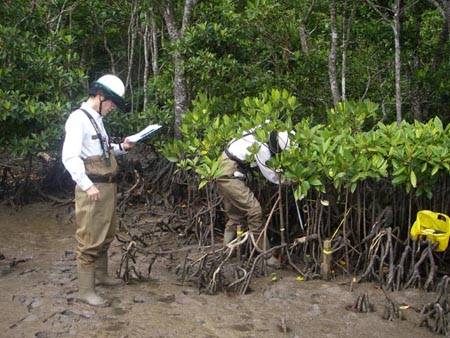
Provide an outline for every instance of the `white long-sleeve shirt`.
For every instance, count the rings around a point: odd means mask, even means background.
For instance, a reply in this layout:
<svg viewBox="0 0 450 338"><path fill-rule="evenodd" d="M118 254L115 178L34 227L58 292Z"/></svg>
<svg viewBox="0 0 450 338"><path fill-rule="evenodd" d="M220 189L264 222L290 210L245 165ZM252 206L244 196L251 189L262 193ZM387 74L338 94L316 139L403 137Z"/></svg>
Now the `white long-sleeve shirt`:
<svg viewBox="0 0 450 338"><path fill-rule="evenodd" d="M86 174L83 160L89 157L103 154L102 148L95 129L90 120L80 108L71 113L65 124L65 131L66 133L62 153L62 161L66 169L70 174L72 178L84 192L94 184L92 182ZM97 124L102 136L108 140L108 136L105 129L102 116L88 105L84 103L80 106L89 113ZM121 151L118 144L111 144L114 150L115 155L125 154L126 151Z"/></svg>
<svg viewBox="0 0 450 338"><path fill-rule="evenodd" d="M259 169L265 178L271 182L276 184L280 184L279 175L274 169L267 166L266 163L271 157L271 153L269 147L267 143L263 143L256 140L253 133L244 133L244 136L242 138L236 139L230 142L228 146L228 150L232 155L236 157L240 160L245 161L247 156L251 156L251 152L247 149L255 143L259 145L259 150L255 157L255 162L251 163L250 166L254 167L258 166ZM280 179L283 181L283 178Z"/></svg>

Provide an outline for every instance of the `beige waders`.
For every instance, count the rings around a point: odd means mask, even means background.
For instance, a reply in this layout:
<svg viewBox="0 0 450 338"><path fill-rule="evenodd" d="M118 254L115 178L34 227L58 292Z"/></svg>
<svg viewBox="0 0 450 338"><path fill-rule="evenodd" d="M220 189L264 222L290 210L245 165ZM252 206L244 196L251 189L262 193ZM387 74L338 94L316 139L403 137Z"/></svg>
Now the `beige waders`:
<svg viewBox="0 0 450 338"><path fill-rule="evenodd" d="M78 186L75 189L75 208L77 229L75 235L77 243L76 253L79 290L79 299L89 304L100 306L108 303L104 299L95 293L95 282L103 284L112 285L114 280L107 275L108 268L108 259L107 252L114 238L116 229L116 203L117 183L116 185L117 163L113 153L110 154L111 166L106 166L103 157L99 156L89 157L84 161L86 172L100 192L100 198L96 201L91 201L84 190L83 192Z"/></svg>
<svg viewBox="0 0 450 338"><path fill-rule="evenodd" d="M257 248L261 252L271 249L267 237L264 241L264 234L261 234L264 226L261 205L251 190L247 185L244 178L235 176L235 172L240 172L238 163L230 159L225 152L222 155L222 163L225 169L221 177L217 179L217 185L219 194L223 197L223 205L228 217L228 220L225 226L224 237L224 245L228 244L236 237L236 233L239 226L243 229L248 228L252 233L255 239L260 238L257 244ZM274 262L279 260L270 255L266 261L272 266Z"/></svg>

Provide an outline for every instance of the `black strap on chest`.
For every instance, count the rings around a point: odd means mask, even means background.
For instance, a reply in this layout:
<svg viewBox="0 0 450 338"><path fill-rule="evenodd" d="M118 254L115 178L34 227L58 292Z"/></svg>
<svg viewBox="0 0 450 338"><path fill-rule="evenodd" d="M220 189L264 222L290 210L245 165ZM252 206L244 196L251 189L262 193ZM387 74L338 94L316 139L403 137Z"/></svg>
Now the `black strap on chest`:
<svg viewBox="0 0 450 338"><path fill-rule="evenodd" d="M229 142L224 151L228 158L237 163L238 167L241 172L246 173L251 169L250 163L248 163L245 159L243 160L239 158L233 154L229 151L229 147L235 142L237 141L237 139L233 139L233 140ZM253 135L253 132L247 132L241 137L243 138L249 135Z"/></svg>
<svg viewBox="0 0 450 338"><path fill-rule="evenodd" d="M228 158L235 162L238 166L239 170L244 173L247 173L251 168L250 164L247 161L239 159L239 158L235 156L230 152L228 148L224 148L226 149L224 151Z"/></svg>
<svg viewBox="0 0 450 338"><path fill-rule="evenodd" d="M111 165L110 154L109 149L109 145L106 139L106 136L104 139L97 124L91 115L84 109L80 108L86 115L89 119L95 130L100 143L105 161L105 165L108 167L112 166Z"/></svg>

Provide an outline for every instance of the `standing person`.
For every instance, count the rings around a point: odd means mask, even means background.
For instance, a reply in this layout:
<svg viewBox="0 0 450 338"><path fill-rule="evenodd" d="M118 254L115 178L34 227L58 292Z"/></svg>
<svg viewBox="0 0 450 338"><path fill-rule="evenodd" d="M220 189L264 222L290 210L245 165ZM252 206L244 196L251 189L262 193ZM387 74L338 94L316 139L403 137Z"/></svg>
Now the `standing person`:
<svg viewBox="0 0 450 338"><path fill-rule="evenodd" d="M283 179L274 169L267 166L266 163L273 155L289 148L289 141L288 132L271 132L268 142L260 142L256 140L254 133L251 131L243 134L241 138L232 140L228 145L222 155L222 163L226 169L217 180L219 194L223 197L223 204L228 220L225 226L224 237L224 245L226 245L236 237L238 227L247 228L253 233L255 240L259 237L264 227L263 217L261 205L245 181L246 173L250 168L257 167L266 179L273 183L278 184L283 183ZM259 147L259 152L254 156L255 162L249 164L246 160L252 153L247 149L256 143ZM279 267L279 261L273 255L266 259L266 264L272 267ZM263 244L262 235L256 246L261 250L270 248L268 241Z"/></svg>
<svg viewBox="0 0 450 338"><path fill-rule="evenodd" d="M62 162L76 184L75 191L76 238L77 244L76 252L78 281L79 289L78 298L91 305L100 306L106 305L107 301L95 292L95 282L111 286L121 284L120 280L108 276L108 256L107 252L114 238L116 229L116 195L117 189L116 178L118 167L115 156L120 154L124 154L135 145L125 138L123 142L119 144L110 143L103 122L103 118L116 108L124 110L124 83L114 75L105 75L92 83L87 100L71 113L65 124L65 137L62 154Z"/></svg>

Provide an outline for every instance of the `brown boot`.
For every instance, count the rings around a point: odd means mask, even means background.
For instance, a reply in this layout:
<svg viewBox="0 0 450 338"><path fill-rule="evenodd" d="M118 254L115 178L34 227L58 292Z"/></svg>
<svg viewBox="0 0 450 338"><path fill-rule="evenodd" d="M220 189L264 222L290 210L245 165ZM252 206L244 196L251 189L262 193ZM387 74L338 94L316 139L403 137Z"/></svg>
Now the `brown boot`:
<svg viewBox="0 0 450 338"><path fill-rule="evenodd" d="M79 264L77 267L78 280L79 290L78 295L78 299L90 305L97 306L107 306L108 304L106 300L100 296L95 293L94 285L95 279L95 266L85 266Z"/></svg>
<svg viewBox="0 0 450 338"><path fill-rule="evenodd" d="M223 245L225 246L235 239L236 235L236 231L234 231L230 229L225 229L224 234L223 241Z"/></svg>
<svg viewBox="0 0 450 338"><path fill-rule="evenodd" d="M253 236L253 241L256 245L256 251L260 253L266 252L266 251L270 250L271 247L268 238L263 234L251 232L251 236ZM272 255L271 254L267 254L266 256L265 254L265 259L269 259Z"/></svg>
<svg viewBox="0 0 450 338"><path fill-rule="evenodd" d="M269 267L276 269L280 269L281 267L281 265L279 259L273 255L270 258L266 259L266 265Z"/></svg>
<svg viewBox="0 0 450 338"><path fill-rule="evenodd" d="M255 238L259 238L259 240L256 244L256 250L260 253L267 252L271 247L269 242L267 238L262 234L260 238L260 236L255 234ZM264 255L264 257L266 265L272 268L279 269L281 268L281 265L279 259L271 253L268 253Z"/></svg>
<svg viewBox="0 0 450 338"><path fill-rule="evenodd" d="M123 282L119 279L111 277L108 274L108 257L107 252L100 254L95 263L95 279L96 285L114 286L121 285L122 283Z"/></svg>

